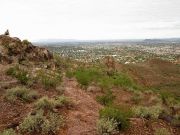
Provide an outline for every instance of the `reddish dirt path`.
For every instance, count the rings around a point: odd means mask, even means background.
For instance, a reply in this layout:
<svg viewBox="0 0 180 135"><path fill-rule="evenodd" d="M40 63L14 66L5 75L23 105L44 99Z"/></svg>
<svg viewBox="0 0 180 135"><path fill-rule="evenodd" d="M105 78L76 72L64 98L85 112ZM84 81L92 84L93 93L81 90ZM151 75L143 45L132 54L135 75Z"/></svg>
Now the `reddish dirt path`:
<svg viewBox="0 0 180 135"><path fill-rule="evenodd" d="M77 86L77 82L74 80L64 79L64 85L66 89L65 92L65 96L69 97L72 101L74 104L74 105L73 109L68 112L67 121L67 125L68 125L66 133L68 135L95 135L96 133L96 124L99 116L99 110L101 107L94 99L83 90L81 89Z"/></svg>

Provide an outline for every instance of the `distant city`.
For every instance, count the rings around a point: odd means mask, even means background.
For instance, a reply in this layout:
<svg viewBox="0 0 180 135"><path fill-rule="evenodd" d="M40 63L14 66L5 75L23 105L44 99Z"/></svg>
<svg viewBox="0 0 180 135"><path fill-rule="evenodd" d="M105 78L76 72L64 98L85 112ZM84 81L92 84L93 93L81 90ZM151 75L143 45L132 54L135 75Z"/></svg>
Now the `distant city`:
<svg viewBox="0 0 180 135"><path fill-rule="evenodd" d="M157 58L170 61L171 62L175 63L179 63L180 57L180 38L171 38L167 39L156 39L134 40L95 40L91 41L85 40L87 41L73 40L53 40L53 42L50 41L52 40L43 40L33 43L39 46L43 46L56 53L63 57L67 57L73 59L84 62L93 62L98 61L102 59L107 56L110 56L115 58L118 62L126 64L143 62L149 59Z"/></svg>

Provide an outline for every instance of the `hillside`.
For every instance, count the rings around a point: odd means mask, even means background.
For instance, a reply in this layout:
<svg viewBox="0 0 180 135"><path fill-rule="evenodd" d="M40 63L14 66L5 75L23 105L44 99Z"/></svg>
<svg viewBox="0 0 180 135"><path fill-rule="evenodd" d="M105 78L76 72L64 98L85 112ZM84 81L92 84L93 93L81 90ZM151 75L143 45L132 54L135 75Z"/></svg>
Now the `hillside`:
<svg viewBox="0 0 180 135"><path fill-rule="evenodd" d="M142 63L134 64L121 64L117 62L111 57L107 57L100 62L89 63L79 62L75 60L61 57L51 52L44 48L38 47L26 40L21 41L20 39L4 35L0 35L0 135L53 135L180 135L180 66L167 61L156 59L152 59Z"/></svg>

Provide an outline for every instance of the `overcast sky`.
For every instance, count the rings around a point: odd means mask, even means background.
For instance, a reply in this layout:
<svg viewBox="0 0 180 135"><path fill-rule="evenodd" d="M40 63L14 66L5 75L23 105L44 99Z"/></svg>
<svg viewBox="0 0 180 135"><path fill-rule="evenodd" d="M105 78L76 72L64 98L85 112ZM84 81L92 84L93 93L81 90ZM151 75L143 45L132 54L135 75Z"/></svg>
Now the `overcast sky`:
<svg viewBox="0 0 180 135"><path fill-rule="evenodd" d="M0 0L0 33L2 33L7 29L9 29L12 36L16 36L24 39L26 38L31 40L51 38L70 39L126 39L149 38L159 38L176 37L180 37L180 0Z"/></svg>

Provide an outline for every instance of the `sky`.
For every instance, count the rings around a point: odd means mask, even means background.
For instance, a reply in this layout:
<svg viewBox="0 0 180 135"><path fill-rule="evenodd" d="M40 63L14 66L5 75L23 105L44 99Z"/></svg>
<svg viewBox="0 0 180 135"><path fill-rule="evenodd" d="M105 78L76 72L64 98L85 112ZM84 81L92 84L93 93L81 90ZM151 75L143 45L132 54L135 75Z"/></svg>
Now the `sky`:
<svg viewBox="0 0 180 135"><path fill-rule="evenodd" d="M7 29L9 29L11 36L19 37L22 39L38 40L39 39L76 39L83 40L126 39L133 39L156 38L163 38L180 37L180 0L0 0L0 33L2 34Z"/></svg>

